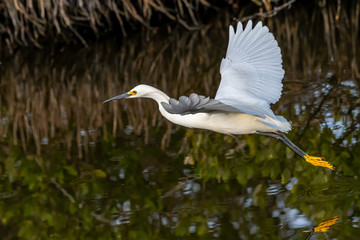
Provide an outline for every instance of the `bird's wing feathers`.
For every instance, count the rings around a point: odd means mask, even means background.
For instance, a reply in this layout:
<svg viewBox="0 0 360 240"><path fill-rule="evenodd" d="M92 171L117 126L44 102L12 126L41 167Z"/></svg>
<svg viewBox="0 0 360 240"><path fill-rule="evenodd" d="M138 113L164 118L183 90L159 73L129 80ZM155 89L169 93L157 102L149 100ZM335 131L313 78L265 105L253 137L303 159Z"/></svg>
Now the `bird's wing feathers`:
<svg viewBox="0 0 360 240"><path fill-rule="evenodd" d="M215 111L230 112L240 112L239 110L233 107L220 102L220 101L199 95L195 93L191 93L189 97L181 96L178 100L171 98L168 103L164 102L160 102L166 111L172 114L180 114L182 115L199 113L200 112L211 112Z"/></svg>
<svg viewBox="0 0 360 240"><path fill-rule="evenodd" d="M222 79L218 90L215 99L242 110L245 105L252 105L257 104L269 108L269 104L277 102L281 96L282 86L281 81L284 75L284 71L282 65L281 51L272 33L269 32L269 29L260 22L253 28L250 20L244 30L240 22L238 23L236 33L231 25L230 27L228 48L225 58L221 61L220 71Z"/></svg>
<svg viewBox="0 0 360 240"><path fill-rule="evenodd" d="M226 57L221 61L220 72L222 77L220 85L214 100L193 93L188 97L183 96L178 100L170 99L169 103L161 102L164 109L170 113L183 115L204 112L220 111L227 112L241 112L258 116L265 118L266 116L275 117L274 113L270 109L269 104L277 102L281 95L282 87L281 81L284 75L284 71L282 65L281 51L274 37L269 31L269 29L260 22L253 28L250 20L245 29L239 21L236 32L232 26L230 26L228 47Z"/></svg>

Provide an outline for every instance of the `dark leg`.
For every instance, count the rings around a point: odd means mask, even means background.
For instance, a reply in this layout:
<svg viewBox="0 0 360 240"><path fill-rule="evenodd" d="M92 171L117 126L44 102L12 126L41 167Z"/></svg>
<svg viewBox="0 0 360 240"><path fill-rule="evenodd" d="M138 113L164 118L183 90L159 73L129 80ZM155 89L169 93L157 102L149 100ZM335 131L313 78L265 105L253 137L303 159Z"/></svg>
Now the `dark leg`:
<svg viewBox="0 0 360 240"><path fill-rule="evenodd" d="M297 146L289 139L283 134L282 133L270 132L260 132L258 131L255 133L261 135L265 136L272 137L279 140L297 154L306 161L316 166L320 166L325 167L332 169L333 169L333 166L326 161L321 157L316 157L310 156L306 153L303 151Z"/></svg>
<svg viewBox="0 0 360 240"><path fill-rule="evenodd" d="M257 132L255 133L261 135L265 136L272 137L279 140L288 147L302 158L305 160L306 160L304 156L307 155L307 154L298 147L292 142L284 135L280 133L268 132Z"/></svg>

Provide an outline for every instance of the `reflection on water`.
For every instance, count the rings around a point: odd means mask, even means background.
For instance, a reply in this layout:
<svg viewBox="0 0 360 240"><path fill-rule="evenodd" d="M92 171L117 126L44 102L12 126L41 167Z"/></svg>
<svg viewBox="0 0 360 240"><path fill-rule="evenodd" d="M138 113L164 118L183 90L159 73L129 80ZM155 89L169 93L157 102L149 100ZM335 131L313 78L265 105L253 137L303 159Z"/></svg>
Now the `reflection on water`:
<svg viewBox="0 0 360 240"><path fill-rule="evenodd" d="M338 221L339 217L337 216L334 217L328 220L326 220L320 223L320 224L313 228L313 229L306 238L306 240L307 240L311 239L314 234L314 233L319 232L327 232L331 226L335 224Z"/></svg>
<svg viewBox="0 0 360 240"><path fill-rule="evenodd" d="M0 158L0 229L5 239L22 238L83 238L106 239L112 238L145 239L189 238L250 239L309 239L324 236L340 239L356 239L359 232L359 190L360 148L358 33L359 14L354 10L342 9L340 22L329 26L325 19L332 19L332 8L323 8L320 14L300 9L293 14L270 19L266 23L274 33L282 49L286 73L283 96L273 109L293 122L294 129L288 136L309 153L323 156L337 167L331 172L308 165L281 144L272 139L256 136L233 137L175 126L161 118L154 102L147 100L124 101L103 105L102 101L142 83L154 85L174 97L193 92L214 97L220 76L217 69L226 49L228 15L197 32L173 32L165 36L156 36L148 43L140 35L120 42L109 40L87 49L71 49L42 51L22 50L2 63L0 92L1 120L0 129L2 154ZM325 232L315 230L319 224L336 216L340 219ZM355 3L353 8L358 10L360 3Z"/></svg>

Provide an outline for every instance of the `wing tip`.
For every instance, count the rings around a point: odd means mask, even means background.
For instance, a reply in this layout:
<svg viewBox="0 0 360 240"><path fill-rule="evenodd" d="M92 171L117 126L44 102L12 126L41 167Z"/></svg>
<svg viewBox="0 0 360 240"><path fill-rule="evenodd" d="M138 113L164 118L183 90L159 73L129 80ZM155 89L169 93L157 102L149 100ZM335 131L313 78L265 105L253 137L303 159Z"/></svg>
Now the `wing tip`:
<svg viewBox="0 0 360 240"><path fill-rule="evenodd" d="M243 29L243 25L241 21L240 20L237 24L236 31L240 31L238 30L242 31Z"/></svg>
<svg viewBox="0 0 360 240"><path fill-rule="evenodd" d="M253 24L252 20L249 20L246 25L245 30L245 31L248 30L248 31L252 30L253 26L252 28Z"/></svg>

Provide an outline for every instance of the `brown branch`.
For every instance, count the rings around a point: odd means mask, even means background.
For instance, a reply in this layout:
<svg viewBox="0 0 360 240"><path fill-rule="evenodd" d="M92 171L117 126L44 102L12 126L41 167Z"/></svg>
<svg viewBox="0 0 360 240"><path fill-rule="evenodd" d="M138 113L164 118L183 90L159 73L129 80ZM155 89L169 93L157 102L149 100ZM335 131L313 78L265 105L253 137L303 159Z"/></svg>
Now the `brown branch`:
<svg viewBox="0 0 360 240"><path fill-rule="evenodd" d="M63 188L56 180L52 178L51 180L50 178L50 182L56 186L56 188L57 188L73 203L75 203L75 201L74 197L69 194L66 189Z"/></svg>
<svg viewBox="0 0 360 240"><path fill-rule="evenodd" d="M293 3L295 3L296 0L290 0L290 1L279 6L274 8L273 10L262 13L263 12L256 13L252 15L241 18L240 21L243 22L248 20L253 19L256 17L262 17L267 18L272 17L276 15L282 10L286 8L290 8ZM237 20L239 21L238 18Z"/></svg>

